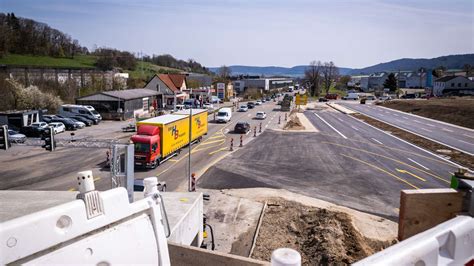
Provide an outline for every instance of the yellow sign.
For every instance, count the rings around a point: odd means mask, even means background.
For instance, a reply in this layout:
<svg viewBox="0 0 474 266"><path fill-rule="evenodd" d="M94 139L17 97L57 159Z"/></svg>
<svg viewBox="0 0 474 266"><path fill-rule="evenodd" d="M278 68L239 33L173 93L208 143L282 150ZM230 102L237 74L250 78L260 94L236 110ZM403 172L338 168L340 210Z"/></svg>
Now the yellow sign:
<svg viewBox="0 0 474 266"><path fill-rule="evenodd" d="M307 98L308 98L306 94L303 95L297 94L295 100L295 104L298 105L306 105L307 103Z"/></svg>

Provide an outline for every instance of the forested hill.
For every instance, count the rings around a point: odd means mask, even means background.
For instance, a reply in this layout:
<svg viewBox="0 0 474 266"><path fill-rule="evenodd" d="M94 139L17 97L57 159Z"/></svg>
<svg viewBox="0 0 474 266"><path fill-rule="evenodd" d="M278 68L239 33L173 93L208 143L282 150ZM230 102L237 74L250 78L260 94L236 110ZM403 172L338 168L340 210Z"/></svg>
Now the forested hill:
<svg viewBox="0 0 474 266"><path fill-rule="evenodd" d="M40 66L43 61L45 66L68 67L95 67L104 70L109 70L115 68L132 71L136 69L137 65L142 65L136 61L143 60L148 64L177 69L184 71L200 73L209 73L208 69L192 59L184 60L177 59L168 54L162 55L145 56L141 58L137 58L132 52L126 51L120 51L114 48L100 47L92 51L80 45L79 41L74 39L69 35L51 27L46 24L31 19L18 17L13 13L0 13L0 64L15 65L29 65ZM100 44L100 39L96 41ZM58 65L54 64L58 61Z"/></svg>

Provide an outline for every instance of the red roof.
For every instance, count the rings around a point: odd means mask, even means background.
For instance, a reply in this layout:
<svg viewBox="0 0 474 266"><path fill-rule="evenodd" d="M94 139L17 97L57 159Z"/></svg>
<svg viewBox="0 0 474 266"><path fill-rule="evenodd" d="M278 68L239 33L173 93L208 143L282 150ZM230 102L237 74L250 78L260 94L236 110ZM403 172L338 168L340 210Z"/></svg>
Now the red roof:
<svg viewBox="0 0 474 266"><path fill-rule="evenodd" d="M169 74L157 74L158 78L169 88L174 92L179 92L179 89L171 79Z"/></svg>
<svg viewBox="0 0 474 266"><path fill-rule="evenodd" d="M181 86L182 86L186 76L182 74L168 74L169 77L173 83L177 88L181 88Z"/></svg>

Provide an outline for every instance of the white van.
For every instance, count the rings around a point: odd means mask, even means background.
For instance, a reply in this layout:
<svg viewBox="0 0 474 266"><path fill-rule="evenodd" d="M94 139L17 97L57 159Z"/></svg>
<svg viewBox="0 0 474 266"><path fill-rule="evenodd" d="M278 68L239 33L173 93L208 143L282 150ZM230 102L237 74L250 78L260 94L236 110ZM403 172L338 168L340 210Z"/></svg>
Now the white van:
<svg viewBox="0 0 474 266"><path fill-rule="evenodd" d="M232 112L231 108L222 108L218 110L216 117L216 122L221 122L226 123L230 121L232 116Z"/></svg>
<svg viewBox="0 0 474 266"><path fill-rule="evenodd" d="M66 104L59 107L59 115L66 117L74 116L79 115L85 115L92 116L100 120L102 120L102 118L100 114L91 106L85 107L87 106L79 105ZM92 108L93 110L89 109Z"/></svg>

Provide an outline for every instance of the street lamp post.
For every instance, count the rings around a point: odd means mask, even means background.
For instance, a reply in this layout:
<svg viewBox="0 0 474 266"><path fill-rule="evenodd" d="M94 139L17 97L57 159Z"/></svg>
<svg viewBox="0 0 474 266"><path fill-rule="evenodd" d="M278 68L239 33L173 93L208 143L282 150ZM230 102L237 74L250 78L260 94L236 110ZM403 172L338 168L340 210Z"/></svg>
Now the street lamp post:
<svg viewBox="0 0 474 266"><path fill-rule="evenodd" d="M191 164L191 150L192 132L192 114L193 104L191 104L191 106L189 114L189 135L188 154L188 191L191 192L192 190L192 183ZM190 96L192 93L192 87L190 90Z"/></svg>

